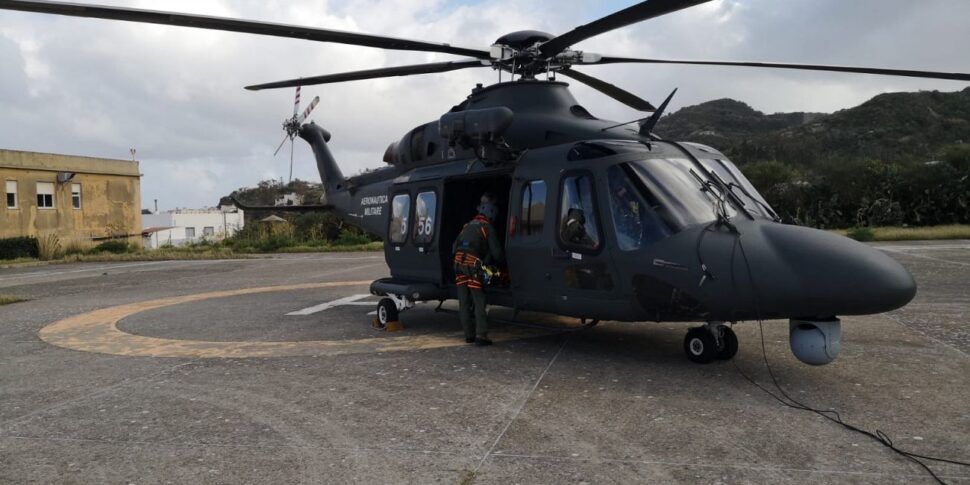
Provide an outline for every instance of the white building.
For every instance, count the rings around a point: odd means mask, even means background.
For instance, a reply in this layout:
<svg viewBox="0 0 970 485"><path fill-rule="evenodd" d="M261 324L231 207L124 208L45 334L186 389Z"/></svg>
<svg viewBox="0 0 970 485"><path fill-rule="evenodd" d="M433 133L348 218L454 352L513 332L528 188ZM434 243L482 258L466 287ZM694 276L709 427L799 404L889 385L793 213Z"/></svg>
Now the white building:
<svg viewBox="0 0 970 485"><path fill-rule="evenodd" d="M176 246L204 240L216 240L231 236L244 227L244 211L233 206L224 206L217 209L178 209L157 214L143 214L142 219L144 228L142 232L145 247L154 249L168 245Z"/></svg>
<svg viewBox="0 0 970 485"><path fill-rule="evenodd" d="M302 196L295 193L289 193L278 196L275 200L274 206L283 206L302 205Z"/></svg>

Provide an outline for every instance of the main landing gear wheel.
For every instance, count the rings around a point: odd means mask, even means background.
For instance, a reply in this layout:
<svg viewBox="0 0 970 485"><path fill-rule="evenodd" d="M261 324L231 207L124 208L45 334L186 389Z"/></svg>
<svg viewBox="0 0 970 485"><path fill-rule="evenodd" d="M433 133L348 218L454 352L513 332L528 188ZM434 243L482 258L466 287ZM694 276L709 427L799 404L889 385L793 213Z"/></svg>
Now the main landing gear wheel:
<svg viewBox="0 0 970 485"><path fill-rule="evenodd" d="M692 362L704 364L712 362L717 356L718 352L716 340L711 332L705 327L695 327L688 331L684 341L684 348L688 358Z"/></svg>
<svg viewBox="0 0 970 485"><path fill-rule="evenodd" d="M718 330L720 338L720 345L715 357L719 360L730 360L735 356L738 350L738 340L734 331L729 327L721 325Z"/></svg>
<svg viewBox="0 0 970 485"><path fill-rule="evenodd" d="M390 298L385 297L378 302L376 323L378 324L379 328L387 328L388 324L397 322L399 317L399 313L395 302Z"/></svg>

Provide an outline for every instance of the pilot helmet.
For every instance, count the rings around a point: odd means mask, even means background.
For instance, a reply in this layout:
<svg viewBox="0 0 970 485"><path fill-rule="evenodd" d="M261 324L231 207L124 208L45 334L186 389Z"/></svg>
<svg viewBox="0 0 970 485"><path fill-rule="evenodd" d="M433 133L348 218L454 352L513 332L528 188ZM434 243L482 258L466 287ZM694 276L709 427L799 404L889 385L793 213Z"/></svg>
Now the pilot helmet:
<svg viewBox="0 0 970 485"><path fill-rule="evenodd" d="M480 203L477 208L478 213L490 220L494 221L498 213L498 209L495 203L495 197L490 193L486 192L481 196Z"/></svg>

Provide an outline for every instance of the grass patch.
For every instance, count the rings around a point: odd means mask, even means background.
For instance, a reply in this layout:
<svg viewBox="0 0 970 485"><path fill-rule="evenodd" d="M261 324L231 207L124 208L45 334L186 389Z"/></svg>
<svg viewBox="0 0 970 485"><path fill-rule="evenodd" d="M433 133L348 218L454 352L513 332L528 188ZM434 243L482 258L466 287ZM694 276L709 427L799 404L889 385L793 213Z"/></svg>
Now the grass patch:
<svg viewBox="0 0 970 485"><path fill-rule="evenodd" d="M473 485L477 478L477 472L468 470L461 476L459 481L459 485Z"/></svg>
<svg viewBox="0 0 970 485"><path fill-rule="evenodd" d="M233 259L246 259L250 256L239 254L228 248L210 248L201 250L165 249L153 250L145 250L123 253L102 252L98 253L78 254L67 256L56 262L60 263L85 262L113 262L146 261L182 260Z"/></svg>
<svg viewBox="0 0 970 485"><path fill-rule="evenodd" d="M40 266L48 264L47 262L43 262L36 258L23 257L21 258L6 260L0 260L0 269L12 268L19 267Z"/></svg>
<svg viewBox="0 0 970 485"><path fill-rule="evenodd" d="M6 295L0 295L0 306L12 304L27 301L27 299L14 296Z"/></svg>
<svg viewBox="0 0 970 485"><path fill-rule="evenodd" d="M83 262L128 262L147 261L192 260L249 259L256 254L329 252L363 252L383 250L383 242L378 241L359 244L323 244L288 246L268 251L258 247L244 247L235 249L216 245L205 245L174 247L169 246L154 250L146 250L129 248L127 252L114 252L118 248L92 249L81 253L71 252L53 260L43 261L36 258L22 258L0 262L0 269L7 268Z"/></svg>
<svg viewBox="0 0 970 485"><path fill-rule="evenodd" d="M941 226L915 227L876 227L856 228L833 231L839 234L859 240L878 241L938 240L970 239L970 225L943 225Z"/></svg>
<svg viewBox="0 0 970 485"><path fill-rule="evenodd" d="M282 253L326 252L354 252L377 251L383 251L384 247L384 243L380 241L360 244L342 245L305 246L297 246L280 248L277 252Z"/></svg>

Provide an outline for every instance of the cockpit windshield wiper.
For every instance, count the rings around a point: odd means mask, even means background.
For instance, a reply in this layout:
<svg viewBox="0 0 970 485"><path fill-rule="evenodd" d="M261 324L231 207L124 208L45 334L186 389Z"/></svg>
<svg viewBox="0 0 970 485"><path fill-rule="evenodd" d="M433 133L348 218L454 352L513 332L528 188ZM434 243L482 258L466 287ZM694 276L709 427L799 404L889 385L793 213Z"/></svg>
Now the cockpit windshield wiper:
<svg viewBox="0 0 970 485"><path fill-rule="evenodd" d="M730 227L734 227L730 222L730 217L727 210L727 197L729 193L731 197L736 199L736 195L730 193L730 189L719 177L716 184L714 180L706 180L699 175L693 168L688 171L698 182L701 186L699 190L710 194L713 199L714 211L716 218ZM743 203L739 203L738 206L742 210L751 218L751 214L745 209ZM726 194L722 188L728 187L729 192ZM715 173L711 172L712 177L718 177Z"/></svg>
<svg viewBox="0 0 970 485"><path fill-rule="evenodd" d="M781 219L775 211L769 206L755 197L743 186L735 182L729 182L727 185L732 192L735 188L739 189L748 199L752 201L764 210L766 214L770 216L774 222L779 222Z"/></svg>
<svg viewBox="0 0 970 485"><path fill-rule="evenodd" d="M718 174L718 173L713 170L709 172L712 178L714 178L720 186L727 189L727 196L731 198L735 205L751 219L755 218L753 215L748 209L745 204L737 194L733 192L732 187L733 182L729 183L725 182Z"/></svg>

